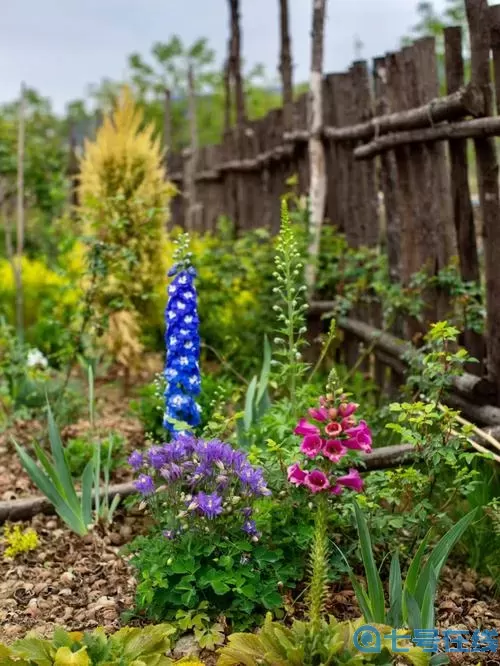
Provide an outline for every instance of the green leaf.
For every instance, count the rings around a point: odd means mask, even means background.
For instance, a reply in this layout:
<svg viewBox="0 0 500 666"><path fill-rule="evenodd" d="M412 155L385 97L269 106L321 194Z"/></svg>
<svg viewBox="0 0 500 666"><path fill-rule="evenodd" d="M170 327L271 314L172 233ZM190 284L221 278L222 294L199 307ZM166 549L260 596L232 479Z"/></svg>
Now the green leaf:
<svg viewBox="0 0 500 666"><path fill-rule="evenodd" d="M244 419L243 419L245 431L249 430L251 426L253 421L254 405L254 398L256 390L257 384L257 376L254 376L251 381L249 385L246 393L244 415Z"/></svg>
<svg viewBox="0 0 500 666"><path fill-rule="evenodd" d="M435 625L435 615L434 608L437 585L437 577L434 570L431 569L428 583L426 588L421 606L421 616L422 624L421 629L433 629Z"/></svg>
<svg viewBox="0 0 500 666"><path fill-rule="evenodd" d="M442 569L452 549L475 518L477 514L477 508L473 510L460 519L440 540L433 550L428 560L422 570L419 576L415 592L415 597L418 603L422 604L423 599L432 571L438 580Z"/></svg>
<svg viewBox="0 0 500 666"><path fill-rule="evenodd" d="M69 467L66 460L63 446L57 426L55 422L53 414L49 403L48 405L48 417L49 439L53 458L55 465L55 469L57 473L64 492L64 496L70 506L75 512L79 512L79 508L80 504L76 493L73 480L70 473Z"/></svg>
<svg viewBox="0 0 500 666"><path fill-rule="evenodd" d="M404 598L405 606L407 610L407 617L405 620L409 627L412 631L422 628L422 620L419 606L414 596L408 592L404 592Z"/></svg>
<svg viewBox="0 0 500 666"><path fill-rule="evenodd" d="M94 481L94 467L93 462L91 459L87 464L82 475L82 489L81 502L82 518L86 526L92 525L92 489ZM98 486L96 491L99 491Z"/></svg>
<svg viewBox="0 0 500 666"><path fill-rule="evenodd" d="M263 362L259 381L258 390L255 402L258 407L266 391L268 385L271 367L272 351L267 335L264 335L264 351Z"/></svg>
<svg viewBox="0 0 500 666"><path fill-rule="evenodd" d="M225 583L222 580L216 579L210 581L210 584L216 595L223 595L230 591L230 587Z"/></svg>
<svg viewBox="0 0 500 666"><path fill-rule="evenodd" d="M371 541L367 524L363 513L358 504L354 501L354 507L357 525L360 541L361 552L367 580L368 594L373 615L373 621L380 623L384 623L385 619L385 607L384 592L381 579L374 560Z"/></svg>
<svg viewBox="0 0 500 666"><path fill-rule="evenodd" d="M398 552L396 551L393 555L391 562L389 578L390 619L389 624L397 629L402 626L402 606L403 588L400 565Z"/></svg>

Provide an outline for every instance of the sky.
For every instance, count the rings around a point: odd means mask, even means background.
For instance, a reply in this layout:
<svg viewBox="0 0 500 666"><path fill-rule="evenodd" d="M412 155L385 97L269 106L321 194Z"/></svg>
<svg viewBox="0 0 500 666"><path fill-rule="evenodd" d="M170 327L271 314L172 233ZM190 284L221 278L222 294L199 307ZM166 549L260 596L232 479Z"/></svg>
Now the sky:
<svg viewBox="0 0 500 666"><path fill-rule="evenodd" d="M10 101L18 95L21 81L52 99L55 110L61 112L68 101L85 96L88 84L100 82L101 78L123 79L126 75L126 57L133 51L146 55L155 41L166 41L173 34L178 34L186 45L201 37L207 37L221 64L225 56L229 27L227 0L1 0L0 35L0 55L1 71L0 102ZM354 58L356 38L363 43L362 58L371 58L397 48L402 37L416 21L416 0L329 0L325 36L324 72L343 71ZM275 77L279 50L278 0L240 0L242 17L243 57L249 66L258 62L264 64L270 77ZM295 81L307 81L310 56L311 0L289 0L292 48ZM446 0L434 0L435 7L442 10Z"/></svg>

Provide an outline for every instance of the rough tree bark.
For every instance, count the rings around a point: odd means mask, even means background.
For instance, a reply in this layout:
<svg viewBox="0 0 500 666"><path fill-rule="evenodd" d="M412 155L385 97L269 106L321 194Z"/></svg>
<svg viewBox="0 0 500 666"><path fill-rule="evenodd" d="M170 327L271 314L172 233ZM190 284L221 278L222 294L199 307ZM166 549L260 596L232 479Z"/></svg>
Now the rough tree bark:
<svg viewBox="0 0 500 666"><path fill-rule="evenodd" d="M24 162L25 140L25 88L24 83L21 86L21 92L19 109L18 124L17 187L17 206L16 229L16 251L13 261L13 267L16 292L16 320L17 334L21 342L24 340L24 302L22 272L22 259L24 248Z"/></svg>
<svg viewBox="0 0 500 666"><path fill-rule="evenodd" d="M231 43L229 61L229 67L233 78L236 107L236 117L237 125L239 129L243 128L246 120L244 90L242 73L241 68L241 41L240 18L240 5L239 0L229 0L231 31Z"/></svg>
<svg viewBox="0 0 500 666"><path fill-rule="evenodd" d="M475 147L478 173L479 191L483 221L484 252L486 279L487 314L487 367L489 376L495 381L500 396L500 199L498 181L499 170L494 139L490 138L477 138L474 143ZM471 41L471 81L482 88L485 99L485 115L493 115L493 99L490 69L490 52L491 42L489 8L487 0L466 0L465 4Z"/></svg>
<svg viewBox="0 0 500 666"><path fill-rule="evenodd" d="M325 152L322 140L323 119L322 78L326 0L314 0L313 5L312 31L311 35L312 43L312 49L308 113L308 123L310 132L309 145L310 185L310 232L309 255L305 276L308 289L311 294L313 289L316 276L316 263L319 252L320 240L326 197L326 169Z"/></svg>
<svg viewBox="0 0 500 666"><path fill-rule="evenodd" d="M293 85L292 68L291 45L289 26L289 15L288 0L279 0L280 14L280 40L281 44L279 69L282 81L283 93L283 116L284 132L292 131L293 127Z"/></svg>

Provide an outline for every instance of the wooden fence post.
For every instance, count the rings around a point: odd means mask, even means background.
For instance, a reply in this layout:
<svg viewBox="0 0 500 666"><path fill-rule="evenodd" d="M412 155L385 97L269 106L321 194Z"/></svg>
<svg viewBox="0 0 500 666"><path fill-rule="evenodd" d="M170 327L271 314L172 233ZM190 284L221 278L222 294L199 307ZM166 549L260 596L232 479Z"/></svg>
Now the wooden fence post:
<svg viewBox="0 0 500 666"><path fill-rule="evenodd" d="M471 203L468 172L467 139L459 139L448 142L449 148L453 213L456 235L461 278L465 281L480 282L480 273L473 209ZM444 30L445 44L445 55L447 90L449 94L459 89L464 84L464 63L462 51L462 31L460 27L449 27ZM477 374L481 374L484 352L484 341L481 335L467 328L464 332L464 344L470 354L478 360L479 364L469 364L468 370Z"/></svg>
<svg viewBox="0 0 500 666"><path fill-rule="evenodd" d="M487 369L489 377L495 382L498 395L500 395L500 202L498 182L499 169L494 139L490 137L474 139L475 145L480 197L483 222L484 252L486 279L487 313ZM471 48L471 80L482 88L485 98L485 115L493 115L493 99L490 75L490 22L489 9L487 0L465 0L466 12L469 25Z"/></svg>

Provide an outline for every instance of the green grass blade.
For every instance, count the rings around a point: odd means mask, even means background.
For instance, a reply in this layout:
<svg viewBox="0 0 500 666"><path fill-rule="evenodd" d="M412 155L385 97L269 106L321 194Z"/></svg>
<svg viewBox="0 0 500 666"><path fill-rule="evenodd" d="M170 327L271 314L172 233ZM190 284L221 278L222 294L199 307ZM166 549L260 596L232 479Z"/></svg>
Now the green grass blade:
<svg viewBox="0 0 500 666"><path fill-rule="evenodd" d="M263 362L258 385L258 390L255 402L258 407L267 389L268 385L271 368L272 350L267 335L264 335L264 351Z"/></svg>
<svg viewBox="0 0 500 666"><path fill-rule="evenodd" d="M427 586L425 590L423 599L420 610L421 610L422 629L433 629L435 625L435 599L437 587L437 577L435 571L431 569Z"/></svg>
<svg viewBox="0 0 500 666"><path fill-rule="evenodd" d="M92 366L90 363L88 366L88 392L89 414L89 420L91 428L93 429L95 424L95 414L94 385L94 378Z"/></svg>
<svg viewBox="0 0 500 666"><path fill-rule="evenodd" d="M244 425L245 431L249 430L251 426L253 421L254 407L254 399L257 386L257 376L254 376L248 387L246 395L245 403L244 416Z"/></svg>
<svg viewBox="0 0 500 666"><path fill-rule="evenodd" d="M355 574L347 559L342 551L333 540L332 544L341 556L346 566L349 577L364 619L368 622L375 622L370 602L365 590L356 578Z"/></svg>
<svg viewBox="0 0 500 666"><path fill-rule="evenodd" d="M377 569L373 555L372 545L367 523L363 513L356 502L354 502L354 507L357 526L359 535L361 551L367 582L368 594L373 615L373 621L380 623L384 623L385 619L385 605L384 592L381 579Z"/></svg>
<svg viewBox="0 0 500 666"><path fill-rule="evenodd" d="M48 405L48 417L49 437L52 455L55 465L55 470L58 476L63 490L64 496L69 504L75 512L78 512L80 504L74 487L74 483L66 460L63 445L60 436L50 405Z"/></svg>
<svg viewBox="0 0 500 666"><path fill-rule="evenodd" d="M403 589L402 616L403 624L408 625L408 613L409 613L406 602L408 595L414 597L416 590L420 573L422 566L422 561L431 535L431 531L430 529L421 542L413 558L407 571Z"/></svg>
<svg viewBox="0 0 500 666"><path fill-rule="evenodd" d="M388 623L393 627L398 628L402 626L402 614L403 586L398 552L396 551L393 555L390 567L389 582L390 616Z"/></svg>
<svg viewBox="0 0 500 666"><path fill-rule="evenodd" d="M32 481L37 487L49 500L55 507L64 502L64 498L57 490L51 482L50 478L40 469L24 449L15 442L15 447L23 467Z"/></svg>
<svg viewBox="0 0 500 666"><path fill-rule="evenodd" d="M438 580L442 569L451 551L455 545L475 518L477 514L477 508L473 510L461 518L440 540L434 548L419 576L414 596L417 602L421 605L430 577L430 572L433 570Z"/></svg>
<svg viewBox="0 0 500 666"><path fill-rule="evenodd" d="M99 443L95 443L94 448L92 462L93 483L94 493L94 502L96 515L99 516L101 509L100 484L101 472L101 448Z"/></svg>
<svg viewBox="0 0 500 666"><path fill-rule="evenodd" d="M62 496L64 495L64 491L57 475L54 464L49 459L45 452L42 448L38 443L34 442L33 447L37 458L39 462L54 486L61 495Z"/></svg>
<svg viewBox="0 0 500 666"><path fill-rule="evenodd" d="M422 628L422 622L420 610L419 606L415 598L408 592L404 592L404 598L405 606L407 609L407 618L405 618L405 621L408 626L410 630L414 631Z"/></svg>
<svg viewBox="0 0 500 666"><path fill-rule="evenodd" d="M82 486L81 503L82 519L86 526L93 524L92 515L92 492L94 481L94 470L93 462L91 459L87 464L82 475Z"/></svg>

